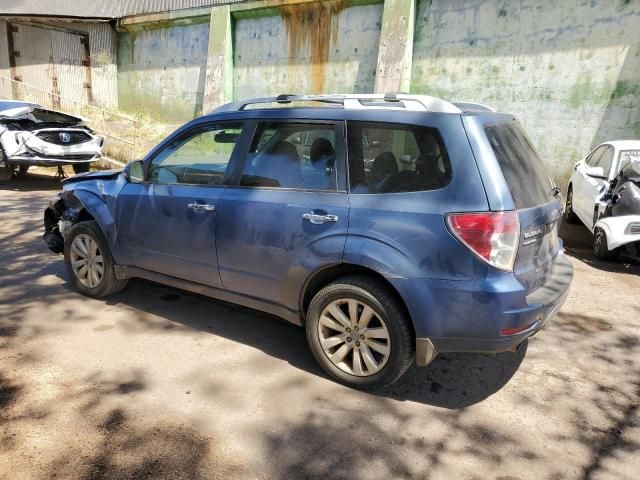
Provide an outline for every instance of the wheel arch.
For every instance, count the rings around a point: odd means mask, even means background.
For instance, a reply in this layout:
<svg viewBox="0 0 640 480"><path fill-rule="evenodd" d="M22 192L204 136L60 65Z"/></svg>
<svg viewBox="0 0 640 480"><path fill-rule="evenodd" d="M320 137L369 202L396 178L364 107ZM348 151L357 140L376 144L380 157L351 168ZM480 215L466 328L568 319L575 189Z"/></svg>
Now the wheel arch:
<svg viewBox="0 0 640 480"><path fill-rule="evenodd" d="M403 298L395 287L380 273L368 267L351 263L341 263L324 267L317 270L310 275L305 282L301 291L299 302L300 302L300 314L304 323L308 307L316 293L330 283L342 277L352 275L362 275L372 278L381 283L398 302L411 322L412 333L415 339L415 329L410 312Z"/></svg>
<svg viewBox="0 0 640 480"><path fill-rule="evenodd" d="M65 190L62 195L62 199L67 209L73 209L79 211L75 223L88 220L95 220L111 247L115 238L115 220L109 209L102 198L89 190L81 189L75 189L73 190Z"/></svg>

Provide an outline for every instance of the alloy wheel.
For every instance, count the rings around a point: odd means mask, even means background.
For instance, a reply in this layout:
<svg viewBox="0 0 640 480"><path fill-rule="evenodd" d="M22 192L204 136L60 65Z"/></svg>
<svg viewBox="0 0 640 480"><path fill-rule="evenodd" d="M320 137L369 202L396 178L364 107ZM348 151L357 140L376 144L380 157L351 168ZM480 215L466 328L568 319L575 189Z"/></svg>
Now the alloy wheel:
<svg viewBox="0 0 640 480"><path fill-rule="evenodd" d="M349 374L363 377L370 376L380 371L386 364L389 359L391 346L390 333L385 323L375 311L363 302L350 298L334 300L327 305L320 316L318 324L318 332L321 348L329 360L339 369Z"/></svg>
<svg viewBox="0 0 640 480"><path fill-rule="evenodd" d="M76 277L82 285L88 288L94 288L98 286L102 280L104 275L104 260L98 244L93 238L86 234L79 234L73 240L71 244L70 257L72 269Z"/></svg>

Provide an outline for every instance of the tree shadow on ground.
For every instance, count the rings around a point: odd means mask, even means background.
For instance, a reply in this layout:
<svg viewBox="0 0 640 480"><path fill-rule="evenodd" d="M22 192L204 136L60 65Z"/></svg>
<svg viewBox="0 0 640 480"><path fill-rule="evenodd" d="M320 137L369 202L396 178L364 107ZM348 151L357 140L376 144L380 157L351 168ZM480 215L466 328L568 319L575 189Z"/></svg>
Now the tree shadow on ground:
<svg viewBox="0 0 640 480"><path fill-rule="evenodd" d="M218 444L213 438L203 435L191 426L161 421L148 425L143 424L128 415L122 407L110 409L95 428L101 439L90 451L91 455L72 455L68 453L57 458L48 468L48 472L57 478L73 478L81 480L116 479L157 479L164 478L197 480L201 479L238 477L241 469L226 459L221 457L218 451Z"/></svg>
<svg viewBox="0 0 640 480"><path fill-rule="evenodd" d="M6 179L0 180L0 190L27 192L32 191L55 190L62 190L60 179L54 176L41 173L28 173L28 174Z"/></svg>
<svg viewBox="0 0 640 480"><path fill-rule="evenodd" d="M249 309L184 292L142 280L132 280L125 291L105 301L109 304L122 304L132 307L133 318L121 327L134 331L154 330L168 333L193 329L209 333L259 349L268 355L284 360L295 367L318 376L326 377L315 361L309 349L303 329L289 324L276 317ZM408 400L450 409L462 408L478 403L501 389L516 372L526 353L526 345L517 352L493 355L452 353L438 356L428 368L413 367L399 382L376 394L398 400Z"/></svg>

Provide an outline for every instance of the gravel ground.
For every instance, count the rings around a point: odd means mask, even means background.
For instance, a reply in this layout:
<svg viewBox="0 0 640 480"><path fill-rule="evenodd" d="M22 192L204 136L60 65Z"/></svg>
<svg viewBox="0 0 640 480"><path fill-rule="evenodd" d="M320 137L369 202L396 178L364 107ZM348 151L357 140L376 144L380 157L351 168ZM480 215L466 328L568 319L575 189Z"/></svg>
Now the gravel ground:
<svg viewBox="0 0 640 480"><path fill-rule="evenodd" d="M599 263L591 256L588 232L582 227L565 228L564 239L577 271L570 297L556 320L518 352L495 355L454 354L440 355L428 369L413 368L395 387L373 394L349 389L329 381L314 363L302 331L271 317L143 281L132 281L125 291L108 299L94 300L79 295L68 283L61 256L50 254L41 239L42 210L59 185L48 176L31 175L0 187L0 478L72 478L299 479L303 478L530 479L636 479L640 470L640 266L621 263Z"/></svg>

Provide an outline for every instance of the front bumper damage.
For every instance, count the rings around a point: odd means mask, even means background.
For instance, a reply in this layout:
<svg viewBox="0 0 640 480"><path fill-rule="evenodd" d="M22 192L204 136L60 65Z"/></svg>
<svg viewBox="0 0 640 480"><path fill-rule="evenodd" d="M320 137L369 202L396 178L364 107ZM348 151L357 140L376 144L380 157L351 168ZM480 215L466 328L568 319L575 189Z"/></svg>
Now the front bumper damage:
<svg viewBox="0 0 640 480"><path fill-rule="evenodd" d="M48 207L44 210L44 227L45 231L43 235L44 240L50 250L55 253L62 253L64 249L64 237L67 230L72 226L79 221L83 206L76 201L72 195L66 195L66 202L64 198L65 196L65 191L59 193L50 199Z"/></svg>
<svg viewBox="0 0 640 480"><path fill-rule="evenodd" d="M7 163L14 165L37 166L52 167L61 165L91 163L100 158L104 142L104 138L91 135L83 130L77 130L86 133L90 137L87 141L71 145L60 145L44 141L39 135L54 132L56 130L45 129L23 134L21 141L13 150L9 151L5 147Z"/></svg>

